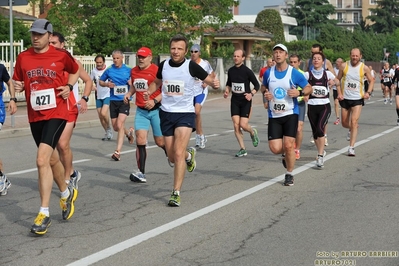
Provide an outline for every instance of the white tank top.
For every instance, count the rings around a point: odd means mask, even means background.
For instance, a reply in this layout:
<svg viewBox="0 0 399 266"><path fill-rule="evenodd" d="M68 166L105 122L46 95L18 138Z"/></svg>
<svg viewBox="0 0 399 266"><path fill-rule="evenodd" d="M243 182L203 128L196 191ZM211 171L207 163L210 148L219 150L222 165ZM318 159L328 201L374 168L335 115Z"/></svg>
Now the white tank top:
<svg viewBox="0 0 399 266"><path fill-rule="evenodd" d="M269 102L269 117L276 118L283 117L287 115L294 114L293 110L295 106L293 99L287 94L287 90L289 90L293 84L291 80L292 70L293 68L289 65L286 75L281 79L276 78L275 73L275 67L271 68L268 84L269 93L270 91L274 98Z"/></svg>
<svg viewBox="0 0 399 266"><path fill-rule="evenodd" d="M205 91L203 90L207 90L207 87L203 88L202 83L203 85L203 81L197 78L195 78L195 90L194 95L196 96L201 94ZM201 59L199 65L209 74L210 74L214 71L213 70L209 62L206 60Z"/></svg>
<svg viewBox="0 0 399 266"><path fill-rule="evenodd" d="M186 60L180 67L171 67L169 64L170 59L167 59L164 63L162 71L162 103L161 108L163 111L175 113L186 113L195 112L193 103L195 87L194 89L195 78L191 76L189 70L189 66L190 60Z"/></svg>
<svg viewBox="0 0 399 266"><path fill-rule="evenodd" d="M341 80L341 86L343 89L343 93L344 99L351 100L358 100L363 98L364 96L364 91L363 87L364 85L363 81L364 73L364 63L362 63L362 62L355 67L352 66L349 61L348 61L343 72L343 76Z"/></svg>

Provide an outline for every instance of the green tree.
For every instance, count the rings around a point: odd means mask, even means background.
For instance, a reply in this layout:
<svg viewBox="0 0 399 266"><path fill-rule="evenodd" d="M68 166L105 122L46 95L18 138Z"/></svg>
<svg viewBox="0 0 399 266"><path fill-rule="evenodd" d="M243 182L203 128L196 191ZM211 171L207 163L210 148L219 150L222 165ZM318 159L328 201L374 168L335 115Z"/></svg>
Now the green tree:
<svg viewBox="0 0 399 266"><path fill-rule="evenodd" d="M256 27L272 34L273 34L273 39L271 40L275 43L281 43L285 41L283 24L282 21L281 17L278 11L273 9L265 9L260 12L257 15L254 26Z"/></svg>
<svg viewBox="0 0 399 266"><path fill-rule="evenodd" d="M31 42L30 39L30 35L26 33L28 32L29 28L23 24L20 20L14 18L13 21L13 37L14 41L18 41L22 39L24 42L24 46L29 46ZM10 40L10 20L1 15L0 16L0 40Z"/></svg>
<svg viewBox="0 0 399 266"><path fill-rule="evenodd" d="M292 4L289 13L289 15L297 19L298 26L292 29L293 34L296 34L300 39L303 35L305 40L310 39L314 39L316 36L310 37L309 34L310 33L312 28L317 29L321 29L324 25L331 24L336 24L336 21L328 19L328 16L335 13L335 9L333 5L329 4L329 0L295 0L294 4Z"/></svg>
<svg viewBox="0 0 399 266"><path fill-rule="evenodd" d="M235 0L221 0L217 1L205 0L128 0L124 1L116 0L74 0L66 1L50 0L54 5L48 13L48 18L54 25L55 29L70 37L69 40L75 44L74 51L81 54L91 54L100 52L108 55L115 49L121 49L125 51L134 51L143 46L150 46L154 53L164 53L168 51L169 39L178 32L193 40L201 36L205 30L216 29L232 19L232 15L228 8L235 4Z"/></svg>
<svg viewBox="0 0 399 266"><path fill-rule="evenodd" d="M371 19L370 20L375 23L370 26L375 32L380 33L393 33L399 26L399 2L396 0L381 0L377 2L377 7L369 9L372 15L367 16L367 19Z"/></svg>

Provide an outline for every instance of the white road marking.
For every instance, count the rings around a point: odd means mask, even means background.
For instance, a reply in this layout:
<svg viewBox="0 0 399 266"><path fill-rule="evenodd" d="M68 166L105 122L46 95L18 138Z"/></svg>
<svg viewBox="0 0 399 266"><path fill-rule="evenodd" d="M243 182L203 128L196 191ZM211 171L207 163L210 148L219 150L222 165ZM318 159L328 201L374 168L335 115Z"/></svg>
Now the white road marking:
<svg viewBox="0 0 399 266"><path fill-rule="evenodd" d="M16 175L23 174L31 172L33 172L37 171L37 168L30 168L32 169L28 169L20 171L15 172L7 173L7 175ZM83 159L81 160L73 161L73 164L81 163L84 162L91 161L91 159Z"/></svg>
<svg viewBox="0 0 399 266"><path fill-rule="evenodd" d="M175 220L136 236L93 254L67 265L70 266L77 266L90 265L112 256L134 246L135 246L143 242L191 221L235 202L281 181L285 178L285 173L270 180L253 187L242 192L199 210ZM374 139L379 138L392 132L399 129L399 125L395 127L357 142L356 147L364 144ZM295 169L293 172L294 175L315 167L315 163L313 161ZM346 147L327 155L325 161L329 160L335 157L347 152L348 146Z"/></svg>

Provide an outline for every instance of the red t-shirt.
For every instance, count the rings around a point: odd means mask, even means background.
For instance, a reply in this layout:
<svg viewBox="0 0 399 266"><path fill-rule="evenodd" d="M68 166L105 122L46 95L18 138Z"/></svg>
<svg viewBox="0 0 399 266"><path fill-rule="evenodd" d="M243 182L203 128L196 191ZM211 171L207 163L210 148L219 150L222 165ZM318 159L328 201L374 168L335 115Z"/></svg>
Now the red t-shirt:
<svg viewBox="0 0 399 266"><path fill-rule="evenodd" d="M263 78L264 74L268 68L267 66L262 68L261 69L259 74L259 78Z"/></svg>
<svg viewBox="0 0 399 266"><path fill-rule="evenodd" d="M64 71L71 73L77 73L79 66L69 52L63 49L59 49L49 46L49 49L43 53L36 53L32 47L18 55L14 71L13 79L17 81L23 81L27 106L28 116L29 122L34 122L56 118L68 120L69 115L67 99L64 99L60 96L56 96L60 91L56 90L57 87L66 86Z"/></svg>
<svg viewBox="0 0 399 266"><path fill-rule="evenodd" d="M147 91L150 84L155 80L158 69L158 66L154 64L151 64L147 69L141 70L138 66L134 67L131 71L131 79L134 86L136 90L136 105L139 107L144 108L145 106L145 101L143 95L143 93ZM151 93L150 99L153 99L162 92L160 89L157 89L152 95Z"/></svg>

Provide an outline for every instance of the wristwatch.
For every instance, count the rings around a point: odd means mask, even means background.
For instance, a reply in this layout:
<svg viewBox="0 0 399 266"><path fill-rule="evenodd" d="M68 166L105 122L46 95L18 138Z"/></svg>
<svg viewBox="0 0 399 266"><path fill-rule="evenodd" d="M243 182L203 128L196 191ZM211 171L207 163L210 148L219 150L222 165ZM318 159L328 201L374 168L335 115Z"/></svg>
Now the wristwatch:
<svg viewBox="0 0 399 266"><path fill-rule="evenodd" d="M66 87L67 85L70 89L70 91L73 91L73 85L69 84L66 84Z"/></svg>
<svg viewBox="0 0 399 266"><path fill-rule="evenodd" d="M89 101L89 97L87 96L82 96L82 99L86 101L87 103Z"/></svg>
<svg viewBox="0 0 399 266"><path fill-rule="evenodd" d="M13 97L14 98L10 98L10 101L15 101L13 102L17 103L17 98Z"/></svg>
<svg viewBox="0 0 399 266"><path fill-rule="evenodd" d="M153 102L154 100L154 104L157 104L158 102L154 97Z"/></svg>

